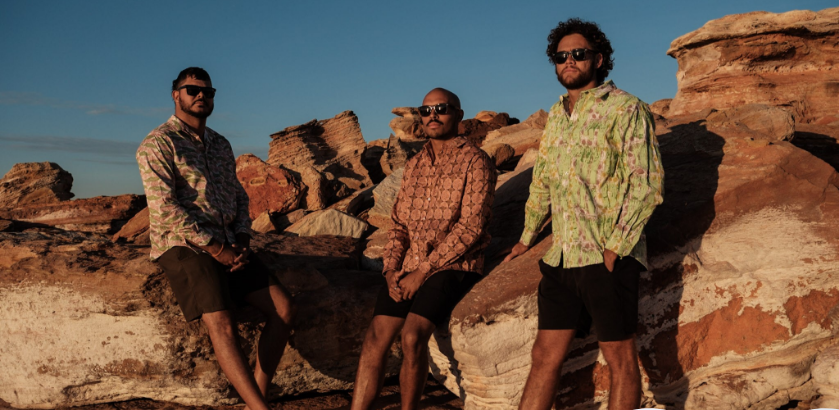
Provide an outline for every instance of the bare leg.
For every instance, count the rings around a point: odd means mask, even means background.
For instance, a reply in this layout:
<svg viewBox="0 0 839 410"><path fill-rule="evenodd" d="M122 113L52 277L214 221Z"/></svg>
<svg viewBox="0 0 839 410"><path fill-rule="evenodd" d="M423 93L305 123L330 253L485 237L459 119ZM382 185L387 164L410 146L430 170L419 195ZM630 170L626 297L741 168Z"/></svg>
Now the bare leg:
<svg viewBox="0 0 839 410"><path fill-rule="evenodd" d="M254 374L254 378L263 396L267 399L267 392L280 361L290 334L295 308L290 295L282 286L274 285L254 292L246 296L247 302L258 309L267 319L258 342L257 359Z"/></svg>
<svg viewBox="0 0 839 410"><path fill-rule="evenodd" d="M251 373L247 361L242 352L237 339L237 325L230 312L226 310L202 314L202 320L208 330L215 354L222 370L250 410L268 410L268 406Z"/></svg>
<svg viewBox="0 0 839 410"><path fill-rule="evenodd" d="M639 407L640 403L641 387L640 372L637 360L637 353L634 334L628 340L609 342L599 342L600 349L609 367L611 376L610 385L609 410L616 410L635 409Z"/></svg>
<svg viewBox="0 0 839 410"><path fill-rule="evenodd" d="M364 340L356 378L354 386L351 410L366 410L371 409L374 401L378 396L383 385L387 355L396 336L406 319L381 315L376 315L373 319Z"/></svg>
<svg viewBox="0 0 839 410"><path fill-rule="evenodd" d="M429 373L428 342L436 326L427 319L413 313L409 313L402 331L402 347L404 356L400 374L400 386L402 410L412 410L417 408Z"/></svg>
<svg viewBox="0 0 839 410"><path fill-rule="evenodd" d="M569 347L576 330L539 330L532 351L532 363L530 373L525 386L519 408L523 410L549 410L554 403L560 375L561 366L568 352Z"/></svg>

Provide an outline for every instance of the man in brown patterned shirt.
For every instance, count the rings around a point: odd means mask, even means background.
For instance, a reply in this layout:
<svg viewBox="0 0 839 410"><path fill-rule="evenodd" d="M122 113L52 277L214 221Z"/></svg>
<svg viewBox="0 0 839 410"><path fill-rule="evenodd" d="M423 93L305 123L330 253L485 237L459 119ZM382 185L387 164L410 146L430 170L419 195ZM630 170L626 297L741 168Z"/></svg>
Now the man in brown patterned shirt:
<svg viewBox="0 0 839 410"><path fill-rule="evenodd" d="M136 155L149 206L151 256L163 268L186 320L190 321L200 318L207 328L218 363L250 410L268 410L265 397L289 336L293 307L290 296L257 257L250 257L250 223L247 195L236 177L233 153L227 140L206 126L206 119L213 111L215 90L206 71L195 66L182 71L173 82L171 95L175 105L175 115L148 135L141 144ZM237 325L231 310L244 303L252 305L262 312L267 319L259 341L255 373L251 371L237 341Z"/></svg>
<svg viewBox="0 0 839 410"><path fill-rule="evenodd" d="M438 87L427 94L419 111L422 118L422 128L429 141L420 152L406 164L401 187L394 205L392 215L393 224L384 253L384 273L387 281L379 294L372 321L364 341L353 393L352 410L370 409L382 386L387 355L400 329L403 354L400 387L403 409L415 409L418 403L428 374L428 341L437 326L444 325L456 304L482 276L484 258L483 251L490 241L487 229L497 176L494 165L486 153L457 133L463 114L458 97L447 90Z"/></svg>

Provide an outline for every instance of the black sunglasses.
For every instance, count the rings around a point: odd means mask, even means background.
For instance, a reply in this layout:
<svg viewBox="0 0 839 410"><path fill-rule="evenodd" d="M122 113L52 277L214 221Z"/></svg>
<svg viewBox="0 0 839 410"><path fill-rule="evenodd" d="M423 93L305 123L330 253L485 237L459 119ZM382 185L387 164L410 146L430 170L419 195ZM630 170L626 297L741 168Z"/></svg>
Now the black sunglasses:
<svg viewBox="0 0 839 410"><path fill-rule="evenodd" d="M436 105L430 106L422 106L418 107L418 109L420 116L425 117L430 116L433 109L439 115L447 115L449 111L449 107L457 110L459 108L455 106L447 103L441 103Z"/></svg>
<svg viewBox="0 0 839 410"><path fill-rule="evenodd" d="M211 87L202 87L194 85L185 85L178 88L178 90L185 89L188 95L194 97L198 96L201 92L206 98L213 99L216 91L216 89Z"/></svg>
<svg viewBox="0 0 839 410"><path fill-rule="evenodd" d="M570 52L564 51L554 53L551 57L552 61L556 64L563 64L568 60L569 55L576 61L583 61L589 58L589 55L593 55L598 53L597 51L583 48L577 48L579 49L574 49Z"/></svg>

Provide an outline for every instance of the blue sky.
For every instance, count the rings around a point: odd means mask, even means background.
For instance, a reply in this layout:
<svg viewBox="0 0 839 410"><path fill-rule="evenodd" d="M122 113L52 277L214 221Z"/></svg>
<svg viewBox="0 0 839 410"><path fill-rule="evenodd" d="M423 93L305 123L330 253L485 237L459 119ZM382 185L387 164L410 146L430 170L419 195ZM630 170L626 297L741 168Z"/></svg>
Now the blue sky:
<svg viewBox="0 0 839 410"><path fill-rule="evenodd" d="M560 20L578 16L598 23L613 43L616 65L610 76L618 86L649 102L675 96L677 62L665 54L674 39L724 15L760 10L779 12L801 9L818 10L839 5L836 0L616 1L436 1L404 2L382 1L235 2L209 1L31 1L1 0L0 11L0 175L17 162L53 161L74 175L74 192L78 198L143 192L133 155L141 139L174 112L169 90L180 69L196 65L208 70L218 91L215 111L207 124L229 138L237 156L248 151L266 159L271 134L286 127L333 116L347 109L356 112L366 141L388 137L392 107L419 105L425 92L440 85L460 95L467 118L482 110L507 112L521 120L540 108L547 109L563 92L544 53L547 34Z"/></svg>

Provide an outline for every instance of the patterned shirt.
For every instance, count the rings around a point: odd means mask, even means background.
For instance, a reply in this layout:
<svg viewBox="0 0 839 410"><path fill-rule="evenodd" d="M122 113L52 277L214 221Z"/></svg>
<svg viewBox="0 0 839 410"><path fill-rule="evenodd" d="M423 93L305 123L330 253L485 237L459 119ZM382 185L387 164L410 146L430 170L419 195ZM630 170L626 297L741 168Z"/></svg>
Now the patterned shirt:
<svg viewBox="0 0 839 410"><path fill-rule="evenodd" d="M652 116L646 104L608 81L598 87L582 92L570 116L564 108L565 95L551 108L533 171L533 178L525 211L525 226L521 239L522 244L531 245L550 211L552 215L553 244L542 260L555 268L562 261L565 268L579 267L603 262L604 249L611 250L621 257L631 256L647 267L646 242L642 231L655 207L663 201L663 171Z"/></svg>
<svg viewBox="0 0 839 410"><path fill-rule="evenodd" d="M168 121L151 132L142 142L136 153L136 157L148 202L150 226L151 258L156 259L170 248L177 246L186 246L198 250L193 245L206 246L213 238L220 242L236 243L235 233L250 233L250 219L248 211L248 197L236 176L235 161L230 144L224 137L207 127L203 140L189 127L173 115Z"/></svg>
<svg viewBox="0 0 839 410"><path fill-rule="evenodd" d="M455 137L439 152L433 153L430 142L406 164L401 186L392 211L393 226L388 234L389 240L383 253L384 272L403 269L404 274L419 269L427 270L428 276L442 270L458 270L482 274L484 259L483 250L489 243L488 225L497 177L494 164L486 153L462 137Z"/></svg>

